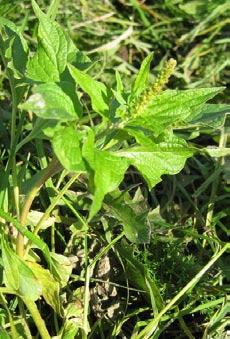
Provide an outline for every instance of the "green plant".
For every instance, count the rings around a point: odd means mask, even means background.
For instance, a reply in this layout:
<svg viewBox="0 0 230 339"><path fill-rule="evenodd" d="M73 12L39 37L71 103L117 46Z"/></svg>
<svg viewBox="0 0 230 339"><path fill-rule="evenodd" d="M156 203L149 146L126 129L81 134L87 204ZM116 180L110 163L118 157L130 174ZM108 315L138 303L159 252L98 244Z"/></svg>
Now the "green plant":
<svg viewBox="0 0 230 339"><path fill-rule="evenodd" d="M123 188L125 174L132 176L133 167L150 190L160 182L162 175L175 175L184 168L186 160L197 153L222 158L229 153L226 140L214 149L190 141L205 129L217 130L223 127L227 105L205 103L223 91L224 87L204 88L181 90L163 90L177 65L174 59L167 61L153 84L149 85L149 74L153 55L149 54L142 63L139 71L129 90L125 90L119 72L115 73L116 87L110 88L89 75L95 64L83 53L76 48L69 36L54 19L58 2L54 0L45 15L34 0L32 4L38 22L36 50L32 52L20 29L8 19L0 18L1 35L0 40L1 56L11 95L11 111L6 120L6 133L11 141L1 149L1 190L0 203L2 258L1 263L3 275L1 291L2 303L9 321L12 338L32 336L35 324L41 337L48 338L52 335L62 338L86 337L94 333L94 322L89 319L91 291L90 282L99 262L112 251L121 260L120 264L128 274L128 280L136 279L135 287L148 301L149 318L141 329L138 321L132 333L132 338L148 338L161 329L161 322L167 311L171 311L177 303L206 273L228 248L219 238L211 245L214 255L186 285L167 304L163 298L155 280L147 271L145 265L132 254L132 246L144 246L150 242L151 234L148 208L138 209L139 204L128 191L133 187L128 184ZM83 258L79 280L84 282L84 297L79 288L68 294L73 279L71 258L65 255L70 247L76 248L77 243L83 249ZM38 193L42 196L45 212L36 220L34 208ZM98 255L91 252L92 240L88 238L95 233L100 241ZM66 230L61 232L54 226L58 223L70 225L71 237ZM40 171L31 160L35 153L40 162ZM43 320L51 306L53 319ZM118 322L112 331L114 336L121 330ZM13 295L13 301L5 299L8 294ZM181 327L185 326L178 311ZM2 328L2 335L8 336L7 331ZM69 297L63 301L64 291ZM44 300L47 308L43 313ZM74 186L74 195L69 189ZM56 247L63 253L57 254ZM46 195L41 191L46 187ZM30 314L29 319L25 306Z"/></svg>

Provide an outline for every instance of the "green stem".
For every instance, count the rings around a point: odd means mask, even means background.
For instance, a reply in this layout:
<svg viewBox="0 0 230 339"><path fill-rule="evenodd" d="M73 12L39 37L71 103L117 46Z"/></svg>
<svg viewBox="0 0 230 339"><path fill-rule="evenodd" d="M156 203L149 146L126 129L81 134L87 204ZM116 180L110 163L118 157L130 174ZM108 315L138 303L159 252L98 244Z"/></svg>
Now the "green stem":
<svg viewBox="0 0 230 339"><path fill-rule="evenodd" d="M215 179L212 184L210 199L209 201L207 215L206 214L205 229L208 231L210 231L210 227L211 227L214 209L214 205L217 191L219 184L220 178L220 174L221 172L220 171L218 175ZM220 138L219 143L219 148L224 148L226 147L227 139L227 135L225 131L225 127L224 126L221 130ZM218 162L216 164L215 170L219 170L218 169L222 164L223 166L223 161L224 157L220 157L218 160ZM206 240L204 240L203 242L203 246L204 248L206 244Z"/></svg>
<svg viewBox="0 0 230 339"><path fill-rule="evenodd" d="M26 220L31 206L33 201L40 189L48 179L61 170L61 166L57 159L53 159L49 164L46 169L43 170L43 174L38 180L32 188L28 195L26 199L21 213L20 222L21 226L25 226ZM23 234L19 232L18 234L16 247L17 251L17 254L22 257L23 257L24 253L24 236Z"/></svg>
<svg viewBox="0 0 230 339"><path fill-rule="evenodd" d="M212 258L196 275L184 288L182 288L180 292L163 308L155 318L151 320L149 324L138 334L134 336L133 335L133 339L147 339L151 338L159 322L164 314L171 309L174 305L180 298L197 284L200 279L206 272L222 255L229 247L230 249L230 244L225 244L225 245L219 252L215 254Z"/></svg>
<svg viewBox="0 0 230 339"><path fill-rule="evenodd" d="M47 329L44 321L42 318L35 302L31 300L24 297L23 300L33 319L35 324L36 324L38 331L42 339L50 339L51 337Z"/></svg>
<svg viewBox="0 0 230 339"><path fill-rule="evenodd" d="M36 235L39 231L43 223L49 216L52 211L69 188L76 180L79 177L80 173L77 173L70 179L62 189L58 195L58 196L54 198L51 204L47 209L35 227L33 233ZM31 241L29 241L26 246L26 252L27 254L29 250L31 245Z"/></svg>

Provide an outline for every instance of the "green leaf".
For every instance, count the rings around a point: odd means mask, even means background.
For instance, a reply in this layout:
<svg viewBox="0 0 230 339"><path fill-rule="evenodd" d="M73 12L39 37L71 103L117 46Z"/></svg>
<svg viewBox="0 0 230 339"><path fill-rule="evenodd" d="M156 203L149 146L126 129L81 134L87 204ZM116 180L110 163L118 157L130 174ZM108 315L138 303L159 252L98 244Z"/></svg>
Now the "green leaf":
<svg viewBox="0 0 230 339"><path fill-rule="evenodd" d="M111 192L117 188L123 179L125 172L129 166L129 162L125 159L118 157L112 153L105 151L101 151L94 148L93 141L93 137L92 133L89 133L88 140L84 143L82 152L83 156L86 160L94 172L94 182L95 188L93 202L90 211L89 220L100 210L104 196L108 193Z"/></svg>
<svg viewBox="0 0 230 339"><path fill-rule="evenodd" d="M71 46L71 41L70 39L56 22L50 19L48 15L44 14L34 0L32 0L32 4L35 14L39 20L38 35L38 47L37 51L33 57L29 61L27 65L27 76L31 79L36 81L51 82L51 81L58 82L60 79L60 75L65 69L67 64L68 56Z"/></svg>
<svg viewBox="0 0 230 339"><path fill-rule="evenodd" d="M224 89L223 87L219 87L215 88L206 88L183 90L184 91L174 90L167 90L156 96L147 104L143 111L141 115L127 123L132 126L141 126L149 129L153 131L157 135L161 134L165 129L175 127L181 124L181 125L197 116L201 111L206 101L212 98Z"/></svg>
<svg viewBox="0 0 230 339"><path fill-rule="evenodd" d="M120 221L123 227L125 235L132 243L142 244L145 243L149 243L150 239L150 231L149 226L147 223L146 214L136 214L128 204L123 201L111 201L106 200L106 210L112 214L116 218Z"/></svg>
<svg viewBox="0 0 230 339"><path fill-rule="evenodd" d="M0 214L1 218L2 218L8 222L13 224L14 227L25 236L35 245L42 251L46 259L48 264L52 263L51 262L50 254L49 249L46 243L40 238L28 230L27 229L27 228L21 226L19 222L7 213L4 210L0 209Z"/></svg>
<svg viewBox="0 0 230 339"><path fill-rule="evenodd" d="M195 117L195 118L188 122L197 126L203 126L209 128L216 129L221 128L224 124L227 112L228 113L230 113L230 105L220 104L205 104L203 108L199 115Z"/></svg>
<svg viewBox="0 0 230 339"><path fill-rule="evenodd" d="M70 171L76 171L76 172L85 170L84 164L82 160L80 145L78 136L76 130L72 127L60 127L54 135L52 142L53 148L56 155L59 160L63 166L65 168Z"/></svg>
<svg viewBox="0 0 230 339"><path fill-rule="evenodd" d="M3 238L2 243L2 257L4 268L5 279L4 279L6 287L13 289L16 293L23 297L27 298L34 301L38 299L41 294L41 286L38 280L24 260L17 256L9 246Z"/></svg>
<svg viewBox="0 0 230 339"><path fill-rule="evenodd" d="M69 93L64 91L62 88L62 83L59 85L55 83L47 83L33 87L33 93L25 103L20 105L20 108L34 112L38 116L44 119L51 119L63 121L69 121L76 120L81 113L81 109L79 107L77 112L75 109L76 107Z"/></svg>
<svg viewBox="0 0 230 339"><path fill-rule="evenodd" d="M134 97L138 97L143 91L147 85L148 83L149 74L150 70L150 65L153 57L153 53L151 53L144 59L142 63L139 71L133 84L131 92L131 101Z"/></svg>
<svg viewBox="0 0 230 339"><path fill-rule="evenodd" d="M5 55L8 60L8 62L7 67L11 69L14 73L14 76L18 78L20 76L18 75L23 76L25 71L27 60L28 51L28 47L26 41L16 25L12 22L4 18L0 17L0 28L3 27L8 38L8 41L5 41ZM3 46L0 47L3 48Z"/></svg>
<svg viewBox="0 0 230 339"><path fill-rule="evenodd" d="M178 173L184 166L185 162L187 158L193 156L193 150L189 148L184 140L175 137L167 142L163 142L158 144L154 144L147 146L138 146L116 152L116 154L129 160L131 164L137 168L143 176L147 183L150 189L160 182L162 174L168 174L172 175Z"/></svg>
<svg viewBox="0 0 230 339"><path fill-rule="evenodd" d="M76 82L90 97L92 105L93 110L98 113L104 116L107 116L108 108L109 110L108 103L108 90L104 84L100 82L95 80L87 74L79 70L73 66L72 65L68 65L69 70L72 76Z"/></svg>
<svg viewBox="0 0 230 339"><path fill-rule="evenodd" d="M31 261L28 265L39 282L41 286L42 290L42 295L46 302L48 304L54 309L57 314L62 315L63 315L63 312L60 299L60 286L58 282L56 281L52 275L49 270L43 268L43 267L36 263L32 262Z"/></svg>

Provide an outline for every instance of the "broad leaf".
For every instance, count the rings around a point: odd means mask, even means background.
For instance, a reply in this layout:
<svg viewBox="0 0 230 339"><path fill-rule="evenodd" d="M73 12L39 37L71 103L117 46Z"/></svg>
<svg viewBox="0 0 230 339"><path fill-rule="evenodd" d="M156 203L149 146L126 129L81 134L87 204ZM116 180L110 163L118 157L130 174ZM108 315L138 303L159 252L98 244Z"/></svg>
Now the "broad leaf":
<svg viewBox="0 0 230 339"><path fill-rule="evenodd" d="M134 82L131 92L131 99L140 95L147 85L148 83L149 74L150 70L150 65L153 57L153 53L151 53L144 59L142 63L139 71Z"/></svg>
<svg viewBox="0 0 230 339"><path fill-rule="evenodd" d="M102 116L107 116L108 108L109 110L108 103L108 90L104 84L100 82L95 80L87 74L79 70L70 64L68 67L70 72L72 76L76 82L90 97L92 105L93 110L98 113L104 115Z"/></svg>
<svg viewBox="0 0 230 339"><path fill-rule="evenodd" d="M63 167L70 171L76 171L76 172L85 170L84 164L82 160L80 145L78 136L76 130L72 127L63 127L58 129L53 138L52 141L53 148L56 155Z"/></svg>
<svg viewBox="0 0 230 339"><path fill-rule="evenodd" d="M49 82L53 81L56 82L60 80L60 74L65 70L68 58L69 50L71 46L71 42L68 36L64 32L58 24L41 11L39 7L34 0L32 0L32 4L34 11L36 15L39 20L38 35L38 49L34 56L30 59L27 65L27 76L32 79L38 81Z"/></svg>
<svg viewBox="0 0 230 339"><path fill-rule="evenodd" d="M42 289L40 284L36 277L25 261L16 255L6 242L5 240L2 240L2 257L4 268L5 280L4 278L6 287L13 289L16 293L23 297L25 297L31 300L37 300L41 294Z"/></svg>
<svg viewBox="0 0 230 339"><path fill-rule="evenodd" d="M177 138L173 138L167 142L163 142L158 144L154 144L147 146L136 146L129 149L123 150L116 152L116 154L129 160L131 164L137 168L143 176L147 183L150 189L156 185L157 183L161 181L161 176L164 174L170 174L172 175L178 173L184 166L185 162L187 158L193 156L193 150L188 148L186 142L181 139Z"/></svg>
<svg viewBox="0 0 230 339"><path fill-rule="evenodd" d="M219 87L215 88L207 88L183 90L184 91L174 90L167 90L163 92L155 97L143 108L143 112L137 117L127 123L132 126L141 126L147 128L151 130L157 135L161 134L165 129L173 127L180 124L183 125L185 121L190 120L198 115L201 111L205 102L213 97L224 89L223 87Z"/></svg>
<svg viewBox="0 0 230 339"><path fill-rule="evenodd" d="M94 148L93 139L92 134L89 134L88 140L86 142L83 147L83 156L86 160L94 172L94 181L95 189L93 201L90 211L89 220L100 210L104 196L108 193L111 192L117 188L123 179L125 171L126 171L130 163L125 159L123 159L107 151L101 151Z"/></svg>
<svg viewBox="0 0 230 339"><path fill-rule="evenodd" d="M23 109L28 110L34 112L38 116L44 119L51 119L63 121L67 121L76 120L81 112L80 106L77 112L75 109L77 105L73 103L72 97L68 92L66 93L62 88L62 83L59 85L55 83L47 83L33 87L33 93L25 103L19 106Z"/></svg>

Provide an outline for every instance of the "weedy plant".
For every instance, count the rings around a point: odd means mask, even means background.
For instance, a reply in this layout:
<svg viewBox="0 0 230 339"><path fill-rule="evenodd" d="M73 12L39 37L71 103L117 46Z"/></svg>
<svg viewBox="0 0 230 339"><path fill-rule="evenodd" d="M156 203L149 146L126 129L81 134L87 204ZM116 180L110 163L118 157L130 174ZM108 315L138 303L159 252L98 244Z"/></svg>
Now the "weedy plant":
<svg viewBox="0 0 230 339"><path fill-rule="evenodd" d="M217 326L218 319L223 319L227 309L223 294L218 298L199 305L191 303L179 308L181 300L186 298L229 247L215 232L212 226L213 198L217 189L214 184L205 226L211 234L200 235L194 231L189 235L195 238L201 251L206 257L198 262L198 267L173 296L164 294L157 271L152 265L148 252L155 240L164 238L164 229L170 227L156 210L150 211L144 191L136 188L136 177L146 184L150 192L162 179L162 175L175 175L183 169L187 160L197 154L201 157L214 156L218 165L229 152L224 122L229 106L205 103L224 90L223 87L171 90L165 88L176 67L176 60L168 59L153 84L149 84L149 75L153 54L149 54L143 61L136 77L129 90L125 90L118 70L115 75L117 87L111 88L91 77L94 64L90 58L76 48L69 36L55 20L57 1L53 1L46 14L32 1L33 10L38 21L36 50L30 50L27 41L18 27L13 22L0 17L0 51L5 74L4 85L10 93L10 105L4 101L5 113L3 130L7 138L1 146L1 185L0 206L1 228L1 338L31 338L35 335L44 338L80 338L107 337L158 338L174 320L178 320L183 334L190 338L195 338L182 317L223 304L222 313L213 315L203 337L225 328ZM203 147L195 140L201 130L222 131L218 147ZM196 193L198 197L204 191L204 187ZM127 292L118 294L119 287ZM205 250L211 247L212 256ZM194 255L188 263L194 264Z"/></svg>

